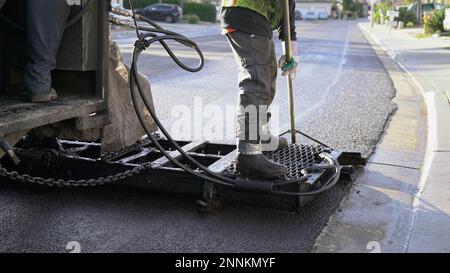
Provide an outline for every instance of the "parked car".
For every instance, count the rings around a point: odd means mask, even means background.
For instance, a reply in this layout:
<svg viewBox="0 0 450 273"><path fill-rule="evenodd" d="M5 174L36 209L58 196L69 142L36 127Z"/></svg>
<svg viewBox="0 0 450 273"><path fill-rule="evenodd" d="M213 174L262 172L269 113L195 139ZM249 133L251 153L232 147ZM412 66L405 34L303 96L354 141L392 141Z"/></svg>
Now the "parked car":
<svg viewBox="0 0 450 273"><path fill-rule="evenodd" d="M328 17L328 13L324 12L320 12L318 15L318 19L321 20L326 20L330 17Z"/></svg>
<svg viewBox="0 0 450 273"><path fill-rule="evenodd" d="M305 16L305 19L308 20L316 20L317 18L315 13L316 12L308 11Z"/></svg>
<svg viewBox="0 0 450 273"><path fill-rule="evenodd" d="M181 19L182 13L182 9L180 6L172 4L154 4L144 8L136 10L136 13L145 16L150 19L153 20L164 21L168 23L172 23L179 22Z"/></svg>
<svg viewBox="0 0 450 273"><path fill-rule="evenodd" d="M302 15L301 11L297 10L295 10L295 20L302 20L303 18L302 19Z"/></svg>

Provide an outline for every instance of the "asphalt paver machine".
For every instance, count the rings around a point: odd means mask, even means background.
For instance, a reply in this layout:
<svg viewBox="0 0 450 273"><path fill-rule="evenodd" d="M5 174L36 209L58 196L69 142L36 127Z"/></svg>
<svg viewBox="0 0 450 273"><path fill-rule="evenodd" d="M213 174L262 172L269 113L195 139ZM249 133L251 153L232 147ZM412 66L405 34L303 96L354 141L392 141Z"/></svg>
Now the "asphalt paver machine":
<svg viewBox="0 0 450 273"><path fill-rule="evenodd" d="M351 177L357 166L365 165L365 160L360 154L338 151L294 128L287 132L294 135L290 145L277 151L264 153L269 159L285 165L290 170L286 176L271 180L239 174L232 165L237 152L235 145L218 143L174 140L159 120L151 101L145 93L138 72L138 62L140 55L154 43L159 43L178 66L190 72L197 72L203 68L204 60L202 52L195 42L182 35L164 29L154 22L129 10L113 8L111 12L121 17L110 16L107 1L93 1L87 0L71 18L75 25L68 46L74 46L73 39L78 41L79 56L81 62L67 61L66 65L71 65L70 69L58 68L54 76L60 90L66 90L68 95L46 105L29 103L9 94L20 78L11 76L20 73L20 62L11 57L2 58L2 89L0 108L0 141L5 154L0 162L0 180L4 183L24 182L56 187L88 187L101 186L116 189L123 187L135 187L157 192L165 192L192 195L201 212L209 212L220 204L229 203L289 210L296 210L319 194L331 189L340 180ZM108 18L112 23L134 28L137 35L132 56L132 62L129 73L129 90L134 106L136 115L146 135L133 144L118 150L102 153L102 144L98 135L92 136L92 132L114 121L109 118L108 89ZM10 33L22 28L20 22L15 21L16 15L0 13L2 36L11 35L8 43L2 38L2 57L14 46L13 41L23 45L22 37ZM200 61L197 67L190 67L181 62L168 45L167 41L175 41L196 51ZM65 123L64 132L52 130L50 135L37 137L33 130L46 126L53 126ZM151 128L137 105L143 105L151 116L158 130ZM91 50L95 59L94 64L84 59L83 50ZM12 135L19 135L19 141L12 148L8 142ZM295 135L302 135L309 142L297 143ZM98 35L89 34L88 27L95 30ZM98 141L85 141L87 135L93 138ZM129 17L133 19L127 22L119 18ZM79 82L82 86L74 86L72 82ZM86 92L77 92L77 88Z"/></svg>

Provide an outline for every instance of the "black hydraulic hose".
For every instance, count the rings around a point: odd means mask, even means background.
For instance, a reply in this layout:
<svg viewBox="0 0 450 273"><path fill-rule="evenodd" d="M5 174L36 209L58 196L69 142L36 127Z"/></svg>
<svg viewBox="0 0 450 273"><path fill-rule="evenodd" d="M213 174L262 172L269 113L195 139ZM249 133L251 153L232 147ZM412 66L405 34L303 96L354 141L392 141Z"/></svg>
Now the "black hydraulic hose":
<svg viewBox="0 0 450 273"><path fill-rule="evenodd" d="M339 179L340 167L339 163L331 156L327 155L324 156L330 161L330 164L335 167L335 172L332 177L330 181L319 189L308 192L303 193L291 192L281 191L277 190L273 190L272 193L276 194L294 196L309 196L316 195L316 194L324 192L330 189L336 185Z"/></svg>
<svg viewBox="0 0 450 273"><path fill-rule="evenodd" d="M183 150L162 125L150 103L145 95L141 84L137 75L137 65L140 54L153 43L157 42L161 43L170 56L179 66L188 71L195 72L202 69L204 62L203 54L196 44L196 43L183 36L176 33L164 30L157 24L146 18L142 20L155 27L155 29L142 27L138 26L133 8L132 15L136 29L137 39L133 52L132 61L129 78L131 95L136 113L141 124L145 131L157 148L174 164L189 173L210 182L232 187L237 184L248 183L248 181L237 179L231 179L220 174L213 172L190 156L187 152ZM209 175L203 174L188 167L169 155L147 128L147 126L138 108L135 93L134 87L136 86L143 102L158 127L180 154L201 170ZM185 65L179 60L165 42L165 40L173 40L196 50L200 58L200 63L197 68L192 68ZM329 156L330 164L334 164L336 172L329 183L320 189L310 192L305 193L280 191L274 189L273 187L286 181L277 180L272 182L270 192L282 195L307 196L319 193L329 189L336 184L339 177L339 166L334 159ZM297 182L298 183L306 181L304 176L299 179L291 180L291 183ZM149 31L151 33L139 34L139 30ZM165 36L159 36L154 32L165 34ZM149 41L146 40L147 37L152 37Z"/></svg>
<svg viewBox="0 0 450 273"><path fill-rule="evenodd" d="M180 35L174 35L158 36L152 33L149 33L140 35L138 40L135 45L142 48L135 48L133 52L132 68L132 72L129 76L135 78L130 80L130 88L133 97L134 95L134 84L136 84L139 92L144 103L158 127L167 138L182 155L192 163L208 174L216 178L216 179L202 174L202 178L214 183L221 182L220 184L229 183L228 186L233 185L238 182L244 183L247 182L235 179L231 179L217 173L214 173L205 166L198 162L182 149L172 138L158 119L156 115L142 90L142 87L136 74L138 59L142 51L153 43L168 40L182 41L191 45L197 50L201 58L201 65L196 69L188 68L188 71L196 71L203 63L202 55L195 43ZM174 164L194 175L200 177L199 173L185 166L173 158L168 157ZM142 124L141 125L147 129L145 122L135 104L135 108L136 112L139 112L139 120ZM165 156L169 154L160 145L155 145ZM296 180L292 180L291 183L296 183L304 182L305 178L303 177ZM304 195L306 193L297 193L277 191L278 194L283 194L287 193L292 194ZM273 186L276 182L280 183L286 181L274 181ZM148 37L153 37L148 41L144 39ZM146 130L147 135L150 130ZM133 103L137 102L134 98ZM171 52L170 48L166 49Z"/></svg>
<svg viewBox="0 0 450 273"><path fill-rule="evenodd" d="M65 29L69 29L71 27L81 19L89 9L93 2L93 0L88 0L84 6L82 7L81 11L67 21L66 24ZM14 22L13 21L2 14L0 14L0 20L2 21L13 28L21 32L26 32L26 28L25 27Z"/></svg>
<svg viewBox="0 0 450 273"><path fill-rule="evenodd" d="M208 168L197 161L182 149L170 135L157 117L148 100L142 90L142 87L138 79L134 78L139 92L147 109L151 114L153 119L161 131L166 137L183 156L200 169L212 176L227 182L231 183L235 183L237 179L232 179L211 171ZM133 58L132 65L133 71L137 71L137 65L138 60L141 50L135 48L135 50L133 53ZM173 36L157 36L146 42L149 44L151 44L162 39L173 39ZM291 183L296 183L303 182L304 178L303 177L299 179L291 180ZM139 39L143 39L147 36L153 36L150 34L143 34ZM201 62L203 64L203 57ZM133 75L136 77L136 74ZM143 126L146 124L142 124Z"/></svg>
<svg viewBox="0 0 450 273"><path fill-rule="evenodd" d="M202 53L198 46L185 37L169 31L163 31L159 30L155 32L166 34L165 36L155 36L151 33L141 34L141 41L149 45L155 42L159 42L164 48L169 55L175 63L183 69L190 72L197 72L203 69L204 63L204 58ZM198 66L194 68L189 67L182 63L179 59L173 52L164 40L173 40L179 42L179 43L192 48L196 51L200 58L200 62ZM153 37L151 40L147 41L144 39L150 36ZM139 28L145 30L147 28Z"/></svg>
<svg viewBox="0 0 450 273"><path fill-rule="evenodd" d="M196 43L181 35L174 32L162 29L159 25L145 17L141 16L136 16L133 10L133 17L138 38L135 44L129 78L131 95L135 111L140 122L144 130L159 151L175 165L185 171L208 182L230 187L243 186L247 188L262 189L277 194L295 196L307 196L316 194L327 190L336 184L338 178L339 168L335 161L335 166L336 172L330 181L318 190L304 193L296 192L289 192L276 190L273 188L289 184L305 182L307 178L306 176L292 180L276 180L271 182L269 187L264 186L260 187L250 186L246 186L251 181L239 179L232 179L224 176L218 173L213 172L197 161L179 146L179 145L170 135L161 123L145 95L137 74L137 65L139 57L142 51L155 42L159 42L177 65L186 70L192 72L200 71L203 67L204 63L204 56ZM167 152L149 130L143 117L137 106L138 105L134 87L137 87L142 100L160 130L172 144L180 154L206 174L188 167L172 156ZM172 40L186 46L194 49L200 57L199 65L195 67L190 67L181 62L166 43L165 40ZM93 1L89 0L79 13L67 22L66 29L70 27L83 17ZM5 17L0 16L1 19L18 30L25 30L24 28ZM148 23L153 27L137 26L136 18ZM139 34L139 29L149 33ZM155 33L164 34L164 36L159 36ZM150 37L151 39L145 40Z"/></svg>
<svg viewBox="0 0 450 273"><path fill-rule="evenodd" d="M170 35L180 36L187 39L186 37L182 35L175 32L170 31L163 29L158 24L144 16L138 15L134 15L135 19L141 20L153 26L153 28L145 27L137 25L135 20L135 26L136 30L141 30L149 32L165 34ZM184 69L193 72L197 72L186 69L186 66L181 62L179 60L176 56L170 49L164 41L158 41L162 44L166 51L170 56L178 65ZM324 147L333 151L334 149L328 145L309 135L297 129L295 133L300 134L305 137L323 146ZM177 41L180 43L189 47L192 45L186 43L182 41ZM283 135L288 132L281 134ZM156 35L154 36L151 37L156 37ZM138 35L139 38L139 32Z"/></svg>
<svg viewBox="0 0 450 273"><path fill-rule="evenodd" d="M282 186L290 185L295 183L306 182L308 178L306 174L305 176L303 176L298 180L294 181L290 180L282 181L274 183L274 185L275 187Z"/></svg>
<svg viewBox="0 0 450 273"><path fill-rule="evenodd" d="M136 29L135 29L137 37L139 37L139 32L138 25L136 19L136 14L134 9L133 4L131 0L128 1L131 9L131 15L133 19L134 25Z"/></svg>
<svg viewBox="0 0 450 273"><path fill-rule="evenodd" d="M269 183L261 184L257 184L253 181L238 179L231 179L220 174L213 172L190 156L187 152L183 150L162 125L150 103L145 95L137 74L137 65L140 54L149 46L153 43L158 42L163 46L175 63L187 71L196 72L202 69L204 64L204 58L202 53L196 43L181 35L170 31L164 30L158 25L150 20L143 19L155 28L151 28L141 27L137 25L135 16L133 16L137 33L138 39L135 44L129 78L130 86L130 91L133 103L138 119L146 133L159 151L174 164L183 170L206 181L217 184L230 187L241 187L248 190L255 190L269 192L276 194L294 196L311 196L326 191L335 185L338 181L340 169L339 165L334 158L327 154L323 156L330 162L330 166L325 167L334 166L336 172L328 182L319 189L312 191L303 193L299 192L291 192L276 190L277 187L289 184L305 182L307 179L306 175L298 179L288 180L276 180ZM137 106L138 105L135 92L135 87L137 87L142 100L153 119L159 128L180 154L201 170L209 175L206 175L185 165L175 158L170 155L162 146L149 130L143 117ZM197 52L200 58L200 64L196 67L190 67L182 63L165 42L165 40L173 40L179 43L192 48ZM149 31L149 33L140 35L139 30ZM165 34L165 36L159 36L155 33ZM151 37L150 41L145 39ZM0 170L5 171L1 166Z"/></svg>
<svg viewBox="0 0 450 273"><path fill-rule="evenodd" d="M220 180L214 179L203 174L195 171L187 167L176 159L171 156L160 144L158 140L154 137L148 128L142 115L142 114L137 107L137 102L134 88L136 83L138 89L140 89L139 85L139 81L133 65L130 70L129 80L130 82L130 88L132 100L135 107L134 108L138 118L144 130L159 151L174 164L179 167L183 170L193 175L214 183L232 187L235 186L231 183L227 183ZM150 109L149 110L153 111L151 113L154 111Z"/></svg>
<svg viewBox="0 0 450 273"><path fill-rule="evenodd" d="M152 28L140 26L135 27L133 26L136 30L141 30L149 33L144 34L148 37L156 37L158 36L152 33L158 33L175 36L177 37L173 39L169 39L166 37L169 40L174 40L181 44L194 49L199 53L196 48L195 44L189 43L186 41L190 41L186 37L177 33L163 29L156 24L155 23L155 28ZM203 65L199 66L196 68L191 68L183 64L179 59L173 52L164 40L157 41L162 45L165 50L176 64L185 70L192 72L196 72L200 71L203 67ZM128 27L132 27L129 25L119 24ZM141 36L138 32L138 37ZM141 41L144 42L144 40Z"/></svg>
<svg viewBox="0 0 450 273"><path fill-rule="evenodd" d="M136 64L140 53L140 49L135 48L133 55L133 60L132 65L134 80L137 86L137 88L147 109L150 113L153 119L161 131L180 153L188 160L194 164L200 169L206 173L218 179L222 182L226 182L232 184L237 180L228 178L217 173L213 172L203 165L197 161L191 156L182 149L170 135L161 123L156 114L150 105L150 103L143 92L142 87L139 81L135 72L138 69ZM157 39L164 39L164 37L157 37L153 38L153 42L157 41ZM209 180L211 177L206 176L201 178ZM144 119L139 118L140 122ZM193 169L188 172L192 173ZM145 122L141 125L145 126ZM199 173L193 173L196 175ZM129 88L131 89L131 84ZM134 90L130 91L134 92ZM174 162L174 164L178 164ZM185 168L182 169L185 170Z"/></svg>
<svg viewBox="0 0 450 273"><path fill-rule="evenodd" d="M192 41L184 36L174 32L162 29L159 25L146 17L135 14L131 3L130 3L134 25L137 31L138 40L135 45L147 47L156 42L161 43L167 52L177 65L186 70L192 72L196 72L202 69L204 61L202 53L196 44ZM192 68L188 67L181 62L167 45L164 40L174 40L186 46L194 48L200 56L200 65L196 68ZM223 179L227 180L231 183L236 181L210 171L207 167L198 162L183 150L176 142L167 131L154 113L152 116L158 127L166 137L175 147L178 151L199 168L219 179ZM143 93L142 88L137 78L136 83L144 103L151 114L152 110L150 104ZM137 71L137 65L139 56L142 51L146 49L142 48L139 48L139 52L134 51L133 54L132 65L135 71ZM274 185L281 185L287 182L290 184L295 183L300 183L305 181L307 177L301 177L301 178L288 181L283 180L281 181L274 181ZM137 24L137 19L144 21L155 28L142 27ZM143 34L139 34L139 29L150 33ZM153 33L159 33L166 34L166 36L158 36ZM145 40L148 36L153 38L149 41ZM146 126L143 123L142 126Z"/></svg>
<svg viewBox="0 0 450 273"><path fill-rule="evenodd" d="M230 186L237 181L235 179L231 179L217 173L213 172L193 158L180 147L167 131L157 117L142 89L142 87L136 74L138 58L143 49L135 47L132 60L132 67L134 79L133 85L135 83L143 101L147 109L160 130L174 146L184 157L203 171L219 180L217 181L229 183ZM182 42L194 48L200 57L200 64L194 68L189 67L183 64L173 53L169 47L165 47L174 61L184 69L191 72L197 72L203 68L204 60L202 52L194 42L181 35L174 35L156 36L151 33L140 34L137 44L144 43L146 46L156 42L163 44L164 40L174 40L178 42L182 41ZM145 121L139 117L143 127L146 127ZM197 175L198 173L190 169L190 173ZM148 41L144 39L150 36L154 37ZM134 91L131 86L132 79L130 81L130 89L132 93ZM209 180L211 177L206 176L202 178ZM163 31L172 34L177 34L172 32ZM178 165L177 163L173 162L174 164ZM183 168L184 171L187 168Z"/></svg>
<svg viewBox="0 0 450 273"><path fill-rule="evenodd" d="M136 113L142 126L157 148L159 150L173 163L185 171L196 176L211 182L227 186L233 187L235 181L217 174L211 171L206 167L198 162L183 150L171 137L160 122L156 115L147 98L143 92L141 84L136 74L139 55L146 48L139 48L135 47L133 52L132 63L129 78L131 95ZM141 43L145 46L148 46L155 42L160 42L171 57L179 66L188 71L193 72L199 71L203 68L204 62L204 58L202 53L198 46L192 41L181 35L168 31L163 30L159 25L150 23L155 27L157 32L167 34L164 36L158 36L154 33L150 33L139 35L137 44ZM202 170L211 175L216 176L217 179L210 177L189 168L184 165L176 159L170 156L154 137L148 129L142 115L137 107L137 103L134 90L135 84L146 107L157 125L163 133L179 152L190 161L196 165ZM181 62L163 40L174 40L195 49L200 58L200 62L198 66L194 68L188 67ZM148 41L144 39L148 37L152 37L152 39ZM134 25L138 28L136 21Z"/></svg>
<svg viewBox="0 0 450 273"><path fill-rule="evenodd" d="M203 175L200 177L198 172L196 172L170 157L167 157L168 153L159 145L155 145L170 161L184 170L194 175L213 183L218 183L224 185L231 186L238 182L243 183L248 183L248 181L235 179L232 179L211 171L205 166L198 162L182 149L170 135L161 123L151 106L142 89L142 87L136 74L138 60L142 49L135 47L132 60L132 69L130 73L130 78L133 77L130 81L130 90L132 93L132 98L135 96L134 91L135 84L147 109L160 130L172 144L178 152L201 170L212 176L207 176ZM159 42L168 39L177 41L180 40L194 45L196 44L186 38L182 38L178 36L166 35L168 36L156 36L150 33L140 35L140 36L136 44L138 46L143 43L148 46L155 42ZM143 119L141 114L137 108L136 100L134 97L133 102L140 122L147 134L151 137L151 135ZM301 178L288 181L291 183L300 183L305 181L305 177L301 177ZM287 182L284 180L277 180L272 182L274 186L276 183ZM154 37L148 41L143 40L147 37ZM284 194L281 190L278 194ZM203 63L203 58L201 58L201 63ZM296 194L303 195L303 193L298 193ZM194 69L190 68L192 70L196 70Z"/></svg>

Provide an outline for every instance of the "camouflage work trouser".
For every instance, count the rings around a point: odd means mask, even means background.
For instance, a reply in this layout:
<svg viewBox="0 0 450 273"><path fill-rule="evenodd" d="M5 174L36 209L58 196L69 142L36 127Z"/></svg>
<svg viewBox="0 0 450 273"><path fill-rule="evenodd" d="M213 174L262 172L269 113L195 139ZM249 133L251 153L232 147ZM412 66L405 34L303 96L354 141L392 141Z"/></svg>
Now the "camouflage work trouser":
<svg viewBox="0 0 450 273"><path fill-rule="evenodd" d="M267 37L237 31L226 34L234 54L239 71L239 86L238 103L236 111L236 136L238 140L238 149L240 153L251 154L257 154L261 152L259 145L261 138L261 127L267 123L267 116L268 108L274 98L276 90L277 64L276 59L276 55L273 41Z"/></svg>

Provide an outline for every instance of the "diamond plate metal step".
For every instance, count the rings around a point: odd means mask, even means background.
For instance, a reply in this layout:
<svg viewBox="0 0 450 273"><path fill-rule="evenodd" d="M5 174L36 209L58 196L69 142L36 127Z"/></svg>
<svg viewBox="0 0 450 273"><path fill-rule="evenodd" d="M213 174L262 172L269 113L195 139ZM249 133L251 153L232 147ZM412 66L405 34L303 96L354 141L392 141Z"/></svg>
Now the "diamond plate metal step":
<svg viewBox="0 0 450 273"><path fill-rule="evenodd" d="M290 145L279 150L274 152L264 152L264 155L269 159L273 161L286 166L288 170L288 174L286 176L287 179L293 178L291 179L301 178L303 175L301 171L306 168L314 164L319 164L323 162L323 159L318 156L320 153L324 152L323 146L316 146L301 144L290 144ZM222 173L225 175L237 177L239 174L234 167L234 160Z"/></svg>

